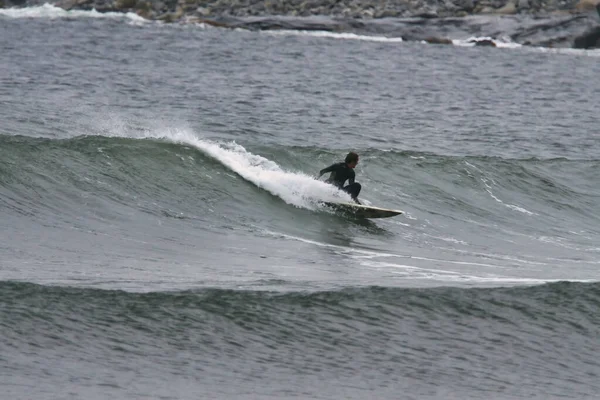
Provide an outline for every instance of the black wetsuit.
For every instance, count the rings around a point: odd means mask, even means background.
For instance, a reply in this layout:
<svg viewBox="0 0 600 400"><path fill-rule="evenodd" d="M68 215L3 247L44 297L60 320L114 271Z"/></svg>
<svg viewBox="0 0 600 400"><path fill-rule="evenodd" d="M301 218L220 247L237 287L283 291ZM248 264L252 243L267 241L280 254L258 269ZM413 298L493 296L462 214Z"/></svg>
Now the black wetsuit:
<svg viewBox="0 0 600 400"><path fill-rule="evenodd" d="M361 185L355 182L355 171L351 168L348 167L346 163L343 162L337 163L321 170L320 175L331 172L330 177L325 181L345 191L350 194L352 198L356 201L361 189ZM346 186L343 185L348 180L349 184Z"/></svg>

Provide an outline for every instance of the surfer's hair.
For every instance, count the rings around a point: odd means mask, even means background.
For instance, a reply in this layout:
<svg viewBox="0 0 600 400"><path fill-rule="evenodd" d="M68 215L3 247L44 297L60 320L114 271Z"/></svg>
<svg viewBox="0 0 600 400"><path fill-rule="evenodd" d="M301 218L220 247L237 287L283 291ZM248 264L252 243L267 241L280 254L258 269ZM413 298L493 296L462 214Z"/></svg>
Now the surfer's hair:
<svg viewBox="0 0 600 400"><path fill-rule="evenodd" d="M345 161L346 164L350 164L354 162L358 162L359 157L357 153L355 152L351 152L346 156Z"/></svg>

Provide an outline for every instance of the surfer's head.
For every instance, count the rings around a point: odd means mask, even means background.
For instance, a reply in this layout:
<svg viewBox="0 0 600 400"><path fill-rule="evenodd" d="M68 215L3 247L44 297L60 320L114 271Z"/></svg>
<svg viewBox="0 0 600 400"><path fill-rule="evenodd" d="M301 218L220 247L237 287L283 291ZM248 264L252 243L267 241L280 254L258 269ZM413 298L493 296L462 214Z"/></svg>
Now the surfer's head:
<svg viewBox="0 0 600 400"><path fill-rule="evenodd" d="M358 154L354 152L349 152L345 159L345 161L346 165L350 168L355 168L358 163L359 159L359 158Z"/></svg>

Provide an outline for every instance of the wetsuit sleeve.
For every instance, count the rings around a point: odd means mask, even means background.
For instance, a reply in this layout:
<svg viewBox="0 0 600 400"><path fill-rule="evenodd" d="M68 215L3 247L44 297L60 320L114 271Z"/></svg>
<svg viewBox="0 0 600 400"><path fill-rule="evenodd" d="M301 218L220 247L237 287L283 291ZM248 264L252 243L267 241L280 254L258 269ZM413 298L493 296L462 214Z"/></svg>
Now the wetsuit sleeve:
<svg viewBox="0 0 600 400"><path fill-rule="evenodd" d="M334 164L330 166L321 170L320 169L319 176L321 176L327 172L331 172L336 168L337 164Z"/></svg>

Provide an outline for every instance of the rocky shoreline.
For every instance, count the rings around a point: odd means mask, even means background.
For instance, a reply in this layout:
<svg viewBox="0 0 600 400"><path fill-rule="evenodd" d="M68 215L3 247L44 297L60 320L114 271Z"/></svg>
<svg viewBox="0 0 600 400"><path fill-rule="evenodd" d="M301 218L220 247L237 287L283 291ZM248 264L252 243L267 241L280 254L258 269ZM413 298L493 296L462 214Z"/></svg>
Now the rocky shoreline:
<svg viewBox="0 0 600 400"><path fill-rule="evenodd" d="M163 21L167 23L178 22L190 23L199 22L222 27L256 29L292 29L338 31L353 31L362 30L368 33L380 33L403 37L409 40L424 40L431 43L444 44L450 43L445 34L449 25L464 25L466 33L482 36L495 32L487 32L480 22L472 22L469 17L511 16L522 26L507 35L517 43L554 47L600 48L600 26L595 10L600 16L600 0L56 0L49 3L66 10L95 10L99 12L111 12L134 13L146 19ZM39 6L49 2L42 0L0 0L0 7L24 7ZM313 17L328 17L322 23L315 22ZM551 34L554 27L558 30L569 33ZM545 33L546 37L538 37L540 32ZM486 41L483 45L494 45Z"/></svg>
<svg viewBox="0 0 600 400"><path fill-rule="evenodd" d="M0 0L0 7L15 7L38 6L48 2L64 9L95 10L101 12L133 12L145 18L155 20L177 21L183 17L232 17L277 16L300 17L323 16L358 19L400 18L433 18L464 17L472 15L501 15L524 14L539 16L555 14L575 14L590 11L600 4L600 0L377 0L61 0L55 1L33 0Z"/></svg>

